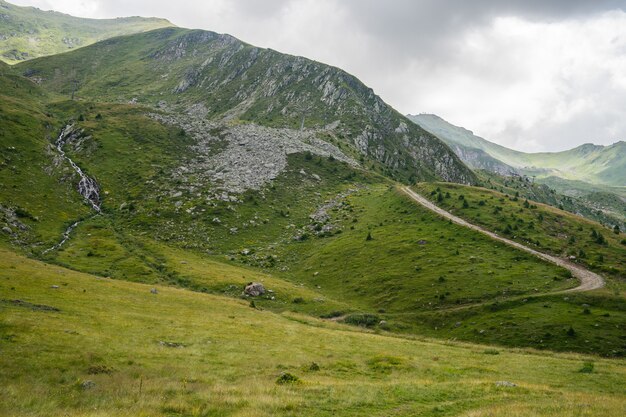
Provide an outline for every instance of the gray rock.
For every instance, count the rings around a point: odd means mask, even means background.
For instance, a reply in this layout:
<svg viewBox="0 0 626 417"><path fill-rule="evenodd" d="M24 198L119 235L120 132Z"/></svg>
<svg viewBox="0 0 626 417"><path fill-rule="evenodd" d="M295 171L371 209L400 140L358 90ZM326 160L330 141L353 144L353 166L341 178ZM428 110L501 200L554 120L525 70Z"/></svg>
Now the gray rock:
<svg viewBox="0 0 626 417"><path fill-rule="evenodd" d="M80 384L82 389L84 390L88 390L93 388L97 385L96 384L94 381L90 380L85 380Z"/></svg>
<svg viewBox="0 0 626 417"><path fill-rule="evenodd" d="M245 286L244 290L244 294L255 297L262 295L265 293L265 289L263 285L260 283L254 282L250 282Z"/></svg>
<svg viewBox="0 0 626 417"><path fill-rule="evenodd" d="M12 229L6 226L2 228L2 231L8 234L12 234L13 233Z"/></svg>
<svg viewBox="0 0 626 417"><path fill-rule="evenodd" d="M150 292L153 294L158 294L158 290L155 288L151 288Z"/></svg>
<svg viewBox="0 0 626 417"><path fill-rule="evenodd" d="M517 385L516 384L509 381L497 381L495 384L496 386L501 387L517 387Z"/></svg>

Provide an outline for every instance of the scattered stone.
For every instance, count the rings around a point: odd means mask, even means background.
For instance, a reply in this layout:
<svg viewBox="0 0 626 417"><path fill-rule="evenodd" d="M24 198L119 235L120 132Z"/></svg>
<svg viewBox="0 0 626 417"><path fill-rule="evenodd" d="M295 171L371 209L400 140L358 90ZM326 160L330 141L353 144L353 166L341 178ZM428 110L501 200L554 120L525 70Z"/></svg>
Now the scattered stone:
<svg viewBox="0 0 626 417"><path fill-rule="evenodd" d="M379 326L383 327L386 326L388 325L386 324L388 324L386 320L382 320L379 322Z"/></svg>
<svg viewBox="0 0 626 417"><path fill-rule="evenodd" d="M345 162L355 167L359 166L358 162L345 154L338 147L317 137L324 129L314 129L298 130L283 128L271 128L252 124L230 125L206 124L206 111L196 114L190 112L186 115L176 114L148 114L154 119L163 123L180 127L197 142L192 147L194 157L184 161L175 171L173 175L174 179L186 179L194 175L201 184L211 184L220 188L224 193L215 192L214 196L209 198L234 201L240 200L235 196L231 200L227 194L240 194L249 189L260 190L287 169L288 155L307 152L324 157L332 157L337 160ZM207 134L211 131L220 133Z"/></svg>
<svg viewBox="0 0 626 417"><path fill-rule="evenodd" d="M150 292L153 294L158 294L158 290L155 288L151 288Z"/></svg>
<svg viewBox="0 0 626 417"><path fill-rule="evenodd" d="M517 385L516 384L509 381L498 381L494 384L499 387L517 387Z"/></svg>
<svg viewBox="0 0 626 417"><path fill-rule="evenodd" d="M12 234L13 233L12 229L7 226L6 226L2 228L2 231L8 234Z"/></svg>
<svg viewBox="0 0 626 417"><path fill-rule="evenodd" d="M51 288L52 289L56 289L61 288L57 285L51 285L50 289Z"/></svg>
<svg viewBox="0 0 626 417"><path fill-rule="evenodd" d="M423 245L427 244L427 241L425 240L420 240L417 242L419 245Z"/></svg>
<svg viewBox="0 0 626 417"><path fill-rule="evenodd" d="M159 345L170 348L182 348L186 346L182 343L176 342L162 341L158 341Z"/></svg>
<svg viewBox="0 0 626 417"><path fill-rule="evenodd" d="M81 383L81 388L84 390L88 390L93 388L97 385L96 384L94 381L90 380L86 380Z"/></svg>
<svg viewBox="0 0 626 417"><path fill-rule="evenodd" d="M244 291L245 295L250 296L256 297L264 294L265 290L264 286L260 283L256 282L250 282L245 286Z"/></svg>

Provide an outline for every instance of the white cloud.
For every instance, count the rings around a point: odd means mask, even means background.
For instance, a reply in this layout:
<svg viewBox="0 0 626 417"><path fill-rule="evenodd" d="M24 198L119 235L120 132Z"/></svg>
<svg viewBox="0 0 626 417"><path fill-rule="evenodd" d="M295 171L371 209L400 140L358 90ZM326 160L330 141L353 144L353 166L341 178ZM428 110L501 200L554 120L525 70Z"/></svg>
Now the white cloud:
<svg viewBox="0 0 626 417"><path fill-rule="evenodd" d="M127 0L13 0L15 2L87 17L109 17L136 15L164 17L183 27L201 28L231 34L253 44L307 57L344 68L372 87L383 99L403 113L429 112L438 114L455 124L464 126L493 141L525 151L560 150L591 141L606 144L626 138L626 120L621 113L626 106L626 13L614 8L621 3L611 0L583 1L547 0L540 2L504 0L498 2L449 0L445 3L432 0L387 2L368 0L191 0L185 1Z"/></svg>

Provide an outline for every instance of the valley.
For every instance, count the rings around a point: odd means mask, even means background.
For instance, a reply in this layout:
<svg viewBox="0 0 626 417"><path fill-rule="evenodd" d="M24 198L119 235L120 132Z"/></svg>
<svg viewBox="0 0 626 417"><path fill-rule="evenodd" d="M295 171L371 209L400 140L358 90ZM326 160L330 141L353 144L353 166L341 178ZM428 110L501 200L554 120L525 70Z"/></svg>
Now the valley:
<svg viewBox="0 0 626 417"><path fill-rule="evenodd" d="M117 21L113 32L99 32L65 54L52 47L0 65L0 391L0 414L10 416L78 415L233 416L423 415L428 416L622 416L626 400L621 388L626 380L626 236L618 193L593 188L598 206L498 169L499 161L476 168L436 133L401 115L352 74L323 63L251 45L229 35L174 27L165 20L134 18ZM66 22L77 38L98 22L0 3L29 21L33 16ZM263 289L258 295L245 291L250 283Z"/></svg>

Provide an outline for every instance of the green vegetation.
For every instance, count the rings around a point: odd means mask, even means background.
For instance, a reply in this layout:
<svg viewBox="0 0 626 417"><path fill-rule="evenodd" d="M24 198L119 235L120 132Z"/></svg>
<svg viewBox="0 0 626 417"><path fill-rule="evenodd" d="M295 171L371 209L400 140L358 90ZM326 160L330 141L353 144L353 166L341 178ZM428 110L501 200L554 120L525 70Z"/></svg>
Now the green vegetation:
<svg viewBox="0 0 626 417"><path fill-rule="evenodd" d="M100 278L29 260L2 249L0 260L0 319L0 341L3 352L0 358L1 415L112 415L125 414L161 416L182 415L320 416L397 415L451 416L465 413L475 416L505 415L570 416L621 416L626 403L622 388L626 376L624 362L575 355L501 350L498 355L483 355L484 347L398 338L291 314L278 314L249 308L245 302L158 286L158 294L151 294L150 286ZM31 307L13 300L29 301L32 305L55 307L61 311ZM594 362L592 373L580 372L587 362ZM298 378L299 383L277 384L281 380ZM320 369L310 369L313 361Z"/></svg>
<svg viewBox="0 0 626 417"><path fill-rule="evenodd" d="M616 187L606 187L594 186L596 191L589 190L581 193L567 189L556 189L542 183L535 182L531 178L523 176L507 176L491 173L483 170L477 172L480 186L490 189L495 190L513 197L531 200L549 205L587 218L607 226L621 225L626 229L626 203L620 195L620 189ZM572 183L560 179L558 183ZM608 191L597 191L599 188L606 188Z"/></svg>
<svg viewBox="0 0 626 417"><path fill-rule="evenodd" d="M609 276L609 288L591 293L563 293L578 284L568 271L436 216L400 193L394 180L479 180L442 143L396 113L355 78L338 69L250 46L223 34L170 28L107 40L66 54L40 58L12 67L0 63L0 343L0 414L29 415L343 415L497 415L572 415L621 415L626 399L623 395L626 312L624 297L624 235L619 226L608 228L528 200L523 194L542 190L493 181L508 194L444 183L422 184L417 187L439 204L479 224L549 252L570 257ZM286 167L261 185L238 193L192 165L212 170L196 158L219 156L231 143L232 128L253 127L252 138L265 127L299 129L303 119L310 140L334 146L360 165L308 150L286 152ZM62 149L100 187L101 212L96 213L77 193L79 176L53 145L68 124L76 134ZM267 292L255 298L244 294L244 287L251 282L261 283ZM594 356L519 350L523 347L589 354ZM179 125L157 121L168 114L188 121ZM194 134L197 126L212 137L206 144ZM54 247L69 230L69 238L59 247ZM482 344L464 345L451 339Z"/></svg>
<svg viewBox="0 0 626 417"><path fill-rule="evenodd" d="M613 282L624 284L623 280L626 275L626 249L619 241L626 235L613 233L613 228L605 227L576 215L527 199L522 196L508 195L482 188L468 187L452 184L435 183L418 185L418 191L434 200L438 193L448 193L450 197L436 203L443 208L475 224L480 225L514 240L549 253L573 259L594 270L613 278ZM460 195L464 195L464 201L458 200ZM467 203L464 208L463 202Z"/></svg>
<svg viewBox="0 0 626 417"><path fill-rule="evenodd" d="M20 7L0 0L1 29L0 38L0 60L11 64L35 58L64 52L102 40L116 36L146 31L166 27L173 26L170 22L164 19L135 17L111 19L93 19L79 18L52 11L44 11L31 7Z"/></svg>

